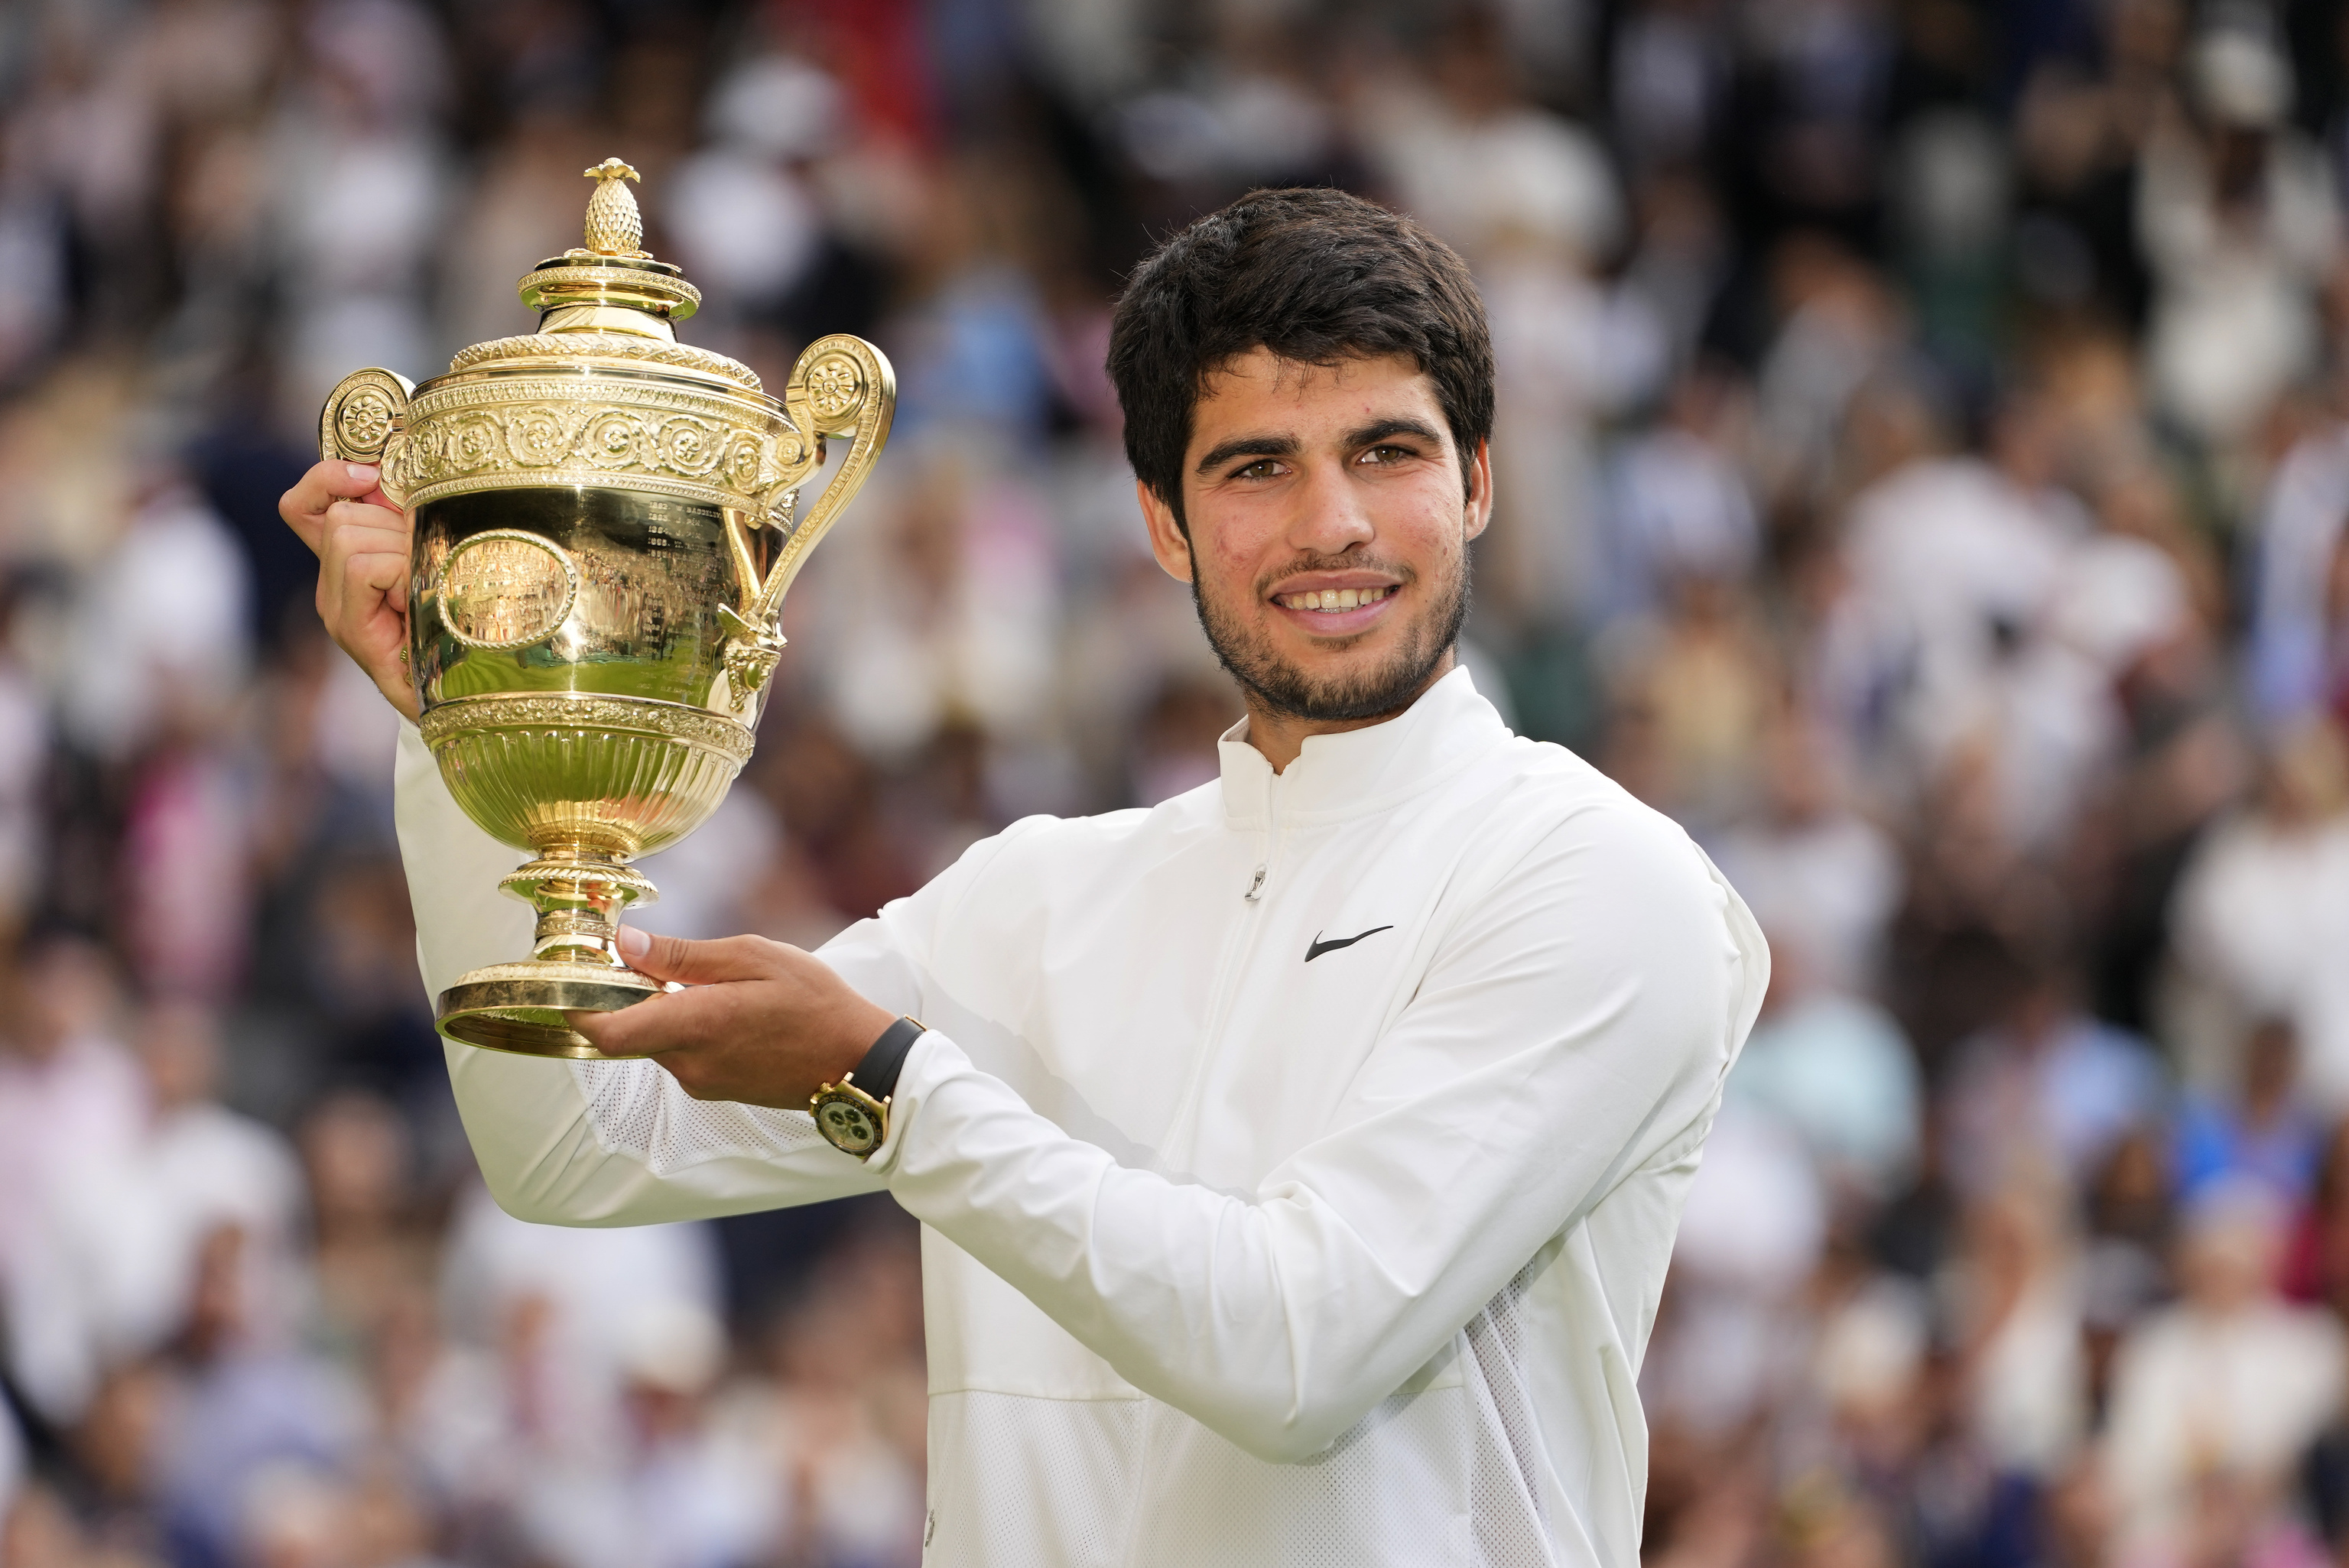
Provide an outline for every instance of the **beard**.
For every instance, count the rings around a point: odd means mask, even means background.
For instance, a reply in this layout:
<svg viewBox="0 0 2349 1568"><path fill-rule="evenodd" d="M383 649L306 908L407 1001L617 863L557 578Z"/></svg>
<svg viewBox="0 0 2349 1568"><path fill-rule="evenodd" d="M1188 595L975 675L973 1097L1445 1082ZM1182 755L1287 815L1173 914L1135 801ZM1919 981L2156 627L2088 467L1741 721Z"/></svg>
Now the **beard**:
<svg viewBox="0 0 2349 1568"><path fill-rule="evenodd" d="M1222 665L1250 696L1275 715L1308 721L1346 721L1375 718L1406 708L1431 681L1444 657L1456 645L1468 606L1468 573L1464 554L1448 583L1439 584L1434 597L1406 628L1392 655L1376 667L1342 676L1321 676L1281 655L1260 628L1251 625L1230 606L1213 602L1204 591L1194 552L1192 583L1195 606L1206 636ZM1260 603L1275 581L1299 572L1358 570L1366 566L1395 572L1406 590L1418 582L1417 574L1407 567L1340 555L1306 558L1257 583L1252 590Z"/></svg>

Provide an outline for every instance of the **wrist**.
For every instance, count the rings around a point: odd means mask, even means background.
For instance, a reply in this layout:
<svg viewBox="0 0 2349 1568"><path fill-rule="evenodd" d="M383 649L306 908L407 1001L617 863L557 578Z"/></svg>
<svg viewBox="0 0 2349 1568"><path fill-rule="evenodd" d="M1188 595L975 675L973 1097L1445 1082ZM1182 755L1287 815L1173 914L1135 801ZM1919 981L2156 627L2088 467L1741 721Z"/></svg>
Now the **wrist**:
<svg viewBox="0 0 2349 1568"><path fill-rule="evenodd" d="M857 997L858 1005L836 1029L833 1047L827 1054L828 1068L823 1081L833 1082L856 1068L886 1030L897 1021L898 1015Z"/></svg>
<svg viewBox="0 0 2349 1568"><path fill-rule="evenodd" d="M851 1069L821 1086L810 1099L810 1111L822 1136L838 1150L861 1161L871 1159L889 1137L893 1096L905 1059L926 1028L909 1016L891 1019Z"/></svg>

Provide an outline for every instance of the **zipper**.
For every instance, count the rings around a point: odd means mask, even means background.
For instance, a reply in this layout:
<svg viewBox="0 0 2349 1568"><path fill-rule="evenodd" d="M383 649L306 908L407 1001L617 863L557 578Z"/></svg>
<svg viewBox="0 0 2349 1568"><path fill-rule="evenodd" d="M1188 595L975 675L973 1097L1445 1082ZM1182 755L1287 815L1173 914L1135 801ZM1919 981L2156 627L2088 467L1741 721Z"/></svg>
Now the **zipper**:
<svg viewBox="0 0 2349 1568"><path fill-rule="evenodd" d="M1277 779L1268 786L1263 851L1241 898L1242 911L1229 931L1219 961L1199 1048L1174 1116L1161 1146L1169 1154L1188 1140L1216 1043L1220 1039L1237 997L1239 974L1250 951L1263 894L1278 859L1278 838L1271 797ZM1136 1447L1136 1474L1146 1479L1156 1443L1157 1425L1152 1407L1145 1404ZM1122 1564L1133 1563L1138 1545L1135 1533L1146 1511L1141 1504L1150 1492L1147 1480L1136 1482L1134 1512L1119 1560Z"/></svg>
<svg viewBox="0 0 2349 1568"><path fill-rule="evenodd" d="M1277 778L1268 782L1265 810L1264 848L1241 900L1242 909L1226 939L1192 1071L1162 1147L1170 1154L1186 1142L1195 1123L1198 1102L1216 1049L1236 1005L1242 974L1251 951L1271 872L1278 866L1280 840L1274 798L1278 781Z"/></svg>

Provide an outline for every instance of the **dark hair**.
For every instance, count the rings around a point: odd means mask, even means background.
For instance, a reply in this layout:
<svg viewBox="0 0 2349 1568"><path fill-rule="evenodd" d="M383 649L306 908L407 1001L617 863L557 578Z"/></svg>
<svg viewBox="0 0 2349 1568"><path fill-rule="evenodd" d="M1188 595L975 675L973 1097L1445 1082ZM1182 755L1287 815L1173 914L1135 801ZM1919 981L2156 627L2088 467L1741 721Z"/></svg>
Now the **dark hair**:
<svg viewBox="0 0 2349 1568"><path fill-rule="evenodd" d="M1123 412L1125 449L1137 477L1169 505L1181 522L1182 465L1206 378L1258 346L1293 362L1326 366L1353 357L1406 356L1434 382L1439 404L1464 461L1492 429L1495 402L1493 354L1485 310L1465 265L1453 250L1413 220L1334 188L1257 191L1188 226L1139 264L1116 304L1106 363Z"/></svg>

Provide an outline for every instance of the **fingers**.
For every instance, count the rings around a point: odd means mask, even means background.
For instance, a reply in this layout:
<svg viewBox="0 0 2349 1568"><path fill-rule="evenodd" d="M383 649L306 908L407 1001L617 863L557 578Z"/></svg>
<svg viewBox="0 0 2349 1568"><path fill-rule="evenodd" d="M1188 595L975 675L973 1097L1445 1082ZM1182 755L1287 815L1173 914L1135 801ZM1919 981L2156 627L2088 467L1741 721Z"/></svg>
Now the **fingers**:
<svg viewBox="0 0 2349 1568"><path fill-rule="evenodd" d="M404 612L408 604L409 562L406 535L381 529L343 528L335 532L320 582L336 579L342 588L341 603L370 610L379 598L396 612Z"/></svg>
<svg viewBox="0 0 2349 1568"><path fill-rule="evenodd" d="M329 528L329 511L339 500L359 500L390 508L378 486L379 469L377 466L326 459L312 466L280 500L280 516L315 552L323 553Z"/></svg>
<svg viewBox="0 0 2349 1568"><path fill-rule="evenodd" d="M698 943L622 927L617 945L631 967L648 976L694 984L608 1013L569 1013L570 1025L607 1056L652 1057L691 1097L787 1108L801 1108L818 1087L852 1069L890 1024L891 1014L858 994L823 961L797 948L750 935Z"/></svg>
<svg viewBox="0 0 2349 1568"><path fill-rule="evenodd" d="M405 616L409 600L409 558L406 534L388 529L343 527L331 533L321 565L316 604L332 639L366 665L378 653L389 657L405 639Z"/></svg>
<svg viewBox="0 0 2349 1568"><path fill-rule="evenodd" d="M571 1026L607 1055L662 1057L665 1053L679 1053L690 1058L698 1047L729 1039L742 1027L744 1001L732 986L712 985L658 995L615 1011L567 1014ZM676 1073L683 1062L663 1062Z"/></svg>
<svg viewBox="0 0 2349 1568"><path fill-rule="evenodd" d="M419 704L410 672L399 660L407 643L410 563L406 529L351 522L332 527L324 544L316 605L331 638L355 660L396 708L413 720L419 717ZM334 509L337 513L357 511L371 518L398 517L371 507L361 509L341 501Z"/></svg>
<svg viewBox="0 0 2349 1568"><path fill-rule="evenodd" d="M655 978L699 986L718 982L777 978L789 965L789 955L797 951L759 937L746 935L716 940L691 941L623 925L617 937L621 954L632 968Z"/></svg>

